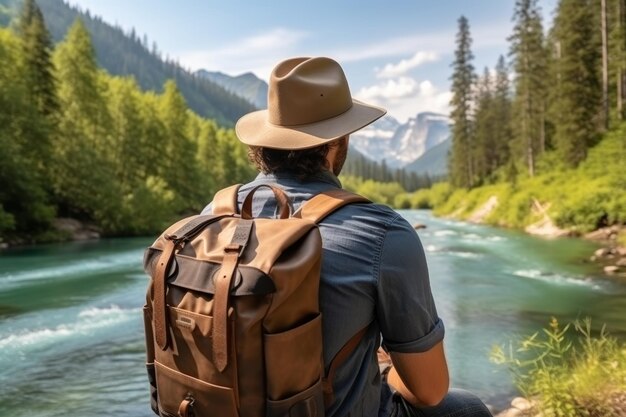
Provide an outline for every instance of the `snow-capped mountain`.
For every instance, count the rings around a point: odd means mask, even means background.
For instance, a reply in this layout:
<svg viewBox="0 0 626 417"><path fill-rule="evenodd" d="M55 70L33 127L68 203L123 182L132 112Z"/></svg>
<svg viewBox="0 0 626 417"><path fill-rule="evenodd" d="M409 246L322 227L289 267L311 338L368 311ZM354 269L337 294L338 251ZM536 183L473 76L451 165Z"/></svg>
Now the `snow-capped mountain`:
<svg viewBox="0 0 626 417"><path fill-rule="evenodd" d="M369 159L376 161L380 161L383 159L388 159L388 157L380 155L388 155L390 146L389 143L393 137L396 131L401 125L396 119L389 115L385 115L377 121L362 129L350 135L350 144L362 154Z"/></svg>
<svg viewBox="0 0 626 417"><path fill-rule="evenodd" d="M446 115L428 112L422 112L402 125L390 116L386 116L366 128L351 135L350 142L357 150L369 158L379 162L385 160L388 167L401 168L413 162L430 149L446 140L450 135L450 120Z"/></svg>

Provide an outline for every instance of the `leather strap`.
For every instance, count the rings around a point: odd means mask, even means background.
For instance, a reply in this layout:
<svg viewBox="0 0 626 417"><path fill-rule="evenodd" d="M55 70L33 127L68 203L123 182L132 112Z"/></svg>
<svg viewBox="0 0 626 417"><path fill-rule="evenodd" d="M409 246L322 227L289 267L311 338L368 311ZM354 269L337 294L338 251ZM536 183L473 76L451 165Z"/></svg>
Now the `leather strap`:
<svg viewBox="0 0 626 417"><path fill-rule="evenodd" d="M303 204L293 215L293 217L305 219L318 223L333 212L338 209L348 204L355 203L370 203L371 201L364 197L341 189L333 189L316 195Z"/></svg>
<svg viewBox="0 0 626 417"><path fill-rule="evenodd" d="M194 399L190 397L186 397L181 403L179 406L178 413L178 417L192 417L193 415L193 407Z"/></svg>
<svg viewBox="0 0 626 417"><path fill-rule="evenodd" d="M213 199L212 206L212 212L214 215L229 214L239 214L238 205L238 191L242 184L237 184L232 186L225 188L221 190L216 193Z"/></svg>
<svg viewBox="0 0 626 417"><path fill-rule="evenodd" d="M173 241L167 240L164 248L157 264L154 277L154 315L155 337L157 346L162 350L167 349L168 341L168 334L166 308L166 293L165 284L167 277L177 244Z"/></svg>
<svg viewBox="0 0 626 417"><path fill-rule="evenodd" d="M192 217L185 225L178 229L175 233L163 236L168 240L177 241L181 242L190 240L197 234L207 226L212 223L220 220L223 218L231 216L234 213L227 213L229 214L213 215L200 215Z"/></svg>
<svg viewBox="0 0 626 417"><path fill-rule="evenodd" d="M157 346L162 350L166 350L168 345L168 337L169 333L167 320L166 297L166 286L167 276L174 258L176 250L211 223L218 221L229 215L223 215L217 216L209 215L201 216L194 217L172 235L165 235L165 245L160 256L154 273L153 282L153 290L154 304L153 309L155 330L154 335Z"/></svg>
<svg viewBox="0 0 626 417"><path fill-rule="evenodd" d="M285 219L290 216L291 208L291 203L289 198L282 189L268 184L260 184L250 190L246 196L242 205L241 215L243 219L252 219L252 201L254 193L259 189L265 187L272 190L276 199L279 212L279 219Z"/></svg>
<svg viewBox="0 0 626 417"><path fill-rule="evenodd" d="M248 242L253 224L253 220L240 220L236 228L231 243L224 250L224 255L221 268L215 281L215 293L213 301L213 360L215 365L219 372L223 372L228 363L228 304L231 285L234 276L237 270L239 259Z"/></svg>
<svg viewBox="0 0 626 417"><path fill-rule="evenodd" d="M325 377L323 378L322 383L325 407L328 408L334 400L333 383L337 369L345 362L356 348L366 334L369 327L369 324L353 336L348 341L333 358L330 363L329 369Z"/></svg>

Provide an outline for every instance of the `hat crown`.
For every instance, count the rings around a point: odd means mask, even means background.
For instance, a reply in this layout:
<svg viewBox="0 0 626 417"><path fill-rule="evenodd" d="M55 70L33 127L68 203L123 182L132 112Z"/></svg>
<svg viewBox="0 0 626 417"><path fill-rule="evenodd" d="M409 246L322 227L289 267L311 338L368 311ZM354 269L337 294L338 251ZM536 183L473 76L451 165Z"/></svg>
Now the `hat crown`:
<svg viewBox="0 0 626 417"><path fill-rule="evenodd" d="M283 126L296 126L319 122L335 117L349 110L353 104L347 80L341 66L334 60L324 57L315 58L294 58L281 62L273 71L270 78L268 94L268 121L274 125Z"/></svg>

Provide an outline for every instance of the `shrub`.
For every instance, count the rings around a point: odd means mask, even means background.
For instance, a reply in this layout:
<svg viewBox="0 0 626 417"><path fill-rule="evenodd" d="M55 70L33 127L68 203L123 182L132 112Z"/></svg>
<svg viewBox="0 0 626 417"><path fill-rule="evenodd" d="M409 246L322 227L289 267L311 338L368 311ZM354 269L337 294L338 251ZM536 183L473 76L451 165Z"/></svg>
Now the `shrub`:
<svg viewBox="0 0 626 417"><path fill-rule="evenodd" d="M491 360L498 364L507 365L513 376L515 385L525 397L536 401L536 413L548 417L607 416L612 414L611 399L626 389L626 347L608 334L604 326L596 337L592 335L591 320L587 319L561 327L553 317L548 327L506 347L496 346L492 349ZM572 326L576 334L570 332Z"/></svg>

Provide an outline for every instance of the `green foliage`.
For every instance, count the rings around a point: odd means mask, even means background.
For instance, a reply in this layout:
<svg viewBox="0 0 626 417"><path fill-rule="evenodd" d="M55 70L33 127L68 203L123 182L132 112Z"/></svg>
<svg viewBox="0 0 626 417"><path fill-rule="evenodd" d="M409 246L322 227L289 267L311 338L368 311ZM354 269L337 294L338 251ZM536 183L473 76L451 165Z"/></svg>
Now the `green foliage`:
<svg viewBox="0 0 626 417"><path fill-rule="evenodd" d="M603 326L597 337L593 335L590 319L574 322L575 335L571 335L570 324L562 328L554 317L548 327L508 346L493 346L491 360L497 364L506 365L512 374L516 385L522 394L536 403L534 412L549 417L607 416L612 414L610 407L611 396L626 389L626 346L607 334Z"/></svg>
<svg viewBox="0 0 626 417"><path fill-rule="evenodd" d="M388 168L384 160L380 163L370 160L353 148L351 148L349 152L345 163L341 172L346 176L352 176L371 179L377 182L385 183L392 182L397 182L406 190L411 192L418 189L430 187L437 178L433 179L427 174L423 175L419 175L409 169L404 168L400 169L396 169Z"/></svg>
<svg viewBox="0 0 626 417"><path fill-rule="evenodd" d="M65 39L53 52L53 65L45 60L46 34L40 31L44 26L34 2L28 1L19 28L23 40L6 29L0 29L0 61L15 64L0 66L0 212L0 235L4 240L51 241L68 238L51 229L51 220L57 214L95 223L105 234L116 235L156 233L177 217L199 211L219 187L250 180L255 173L247 161L246 148L236 138L232 129L219 128L214 121L204 119L190 111L182 95L173 81L166 83L163 94L143 93L134 79L110 76L98 68L90 35L80 21L75 22Z"/></svg>
<svg viewBox="0 0 626 417"><path fill-rule="evenodd" d="M366 180L359 177L347 176L342 176L341 181L344 188L350 191L360 194L369 199L375 202L394 206L397 197L405 194L405 191L399 183L381 183L370 179Z"/></svg>
<svg viewBox="0 0 626 417"><path fill-rule="evenodd" d="M445 200L428 200L438 215L454 215L461 218L469 217L475 209L485 204L492 195L498 198L498 204L492 213L485 219L488 223L516 228L523 228L543 218L543 213L538 212L537 202L545 209L547 214L558 226L582 233L590 231L607 224L626 223L626 195L623 191L626 187L626 172L622 166L626 158L626 146L623 139L626 135L626 123L605 135L601 142L589 151L588 158L575 169L565 167L556 163L556 155L549 153L542 155L537 166L541 174L531 177L525 172L519 174L513 186L506 181L469 190L456 189L447 195ZM413 194L415 201L424 200L435 188L429 190L421 190Z"/></svg>
<svg viewBox="0 0 626 417"><path fill-rule="evenodd" d="M12 65L0 65L0 150L0 235L6 235L10 232L24 236L29 232L38 232L48 227L54 213L54 208L49 204L48 197L44 188L45 180L40 166L47 161L39 159L39 154L32 151L37 145L35 138L42 138L33 134L33 126L39 125L43 117L39 112L34 102L29 99L28 88L23 77L24 61L20 59L21 49L21 40L7 30L0 28L0 62L12 62Z"/></svg>
<svg viewBox="0 0 626 417"><path fill-rule="evenodd" d="M442 207L449 199L454 190L450 183L442 182L434 185L428 189L421 189L411 194L398 196L403 206L405 205L404 201L408 200L410 208L419 209L432 209L436 207ZM400 206L397 203L396 206Z"/></svg>

